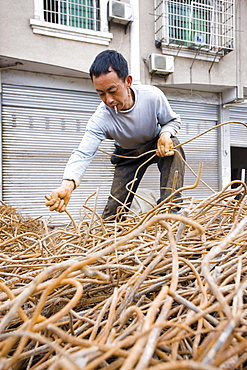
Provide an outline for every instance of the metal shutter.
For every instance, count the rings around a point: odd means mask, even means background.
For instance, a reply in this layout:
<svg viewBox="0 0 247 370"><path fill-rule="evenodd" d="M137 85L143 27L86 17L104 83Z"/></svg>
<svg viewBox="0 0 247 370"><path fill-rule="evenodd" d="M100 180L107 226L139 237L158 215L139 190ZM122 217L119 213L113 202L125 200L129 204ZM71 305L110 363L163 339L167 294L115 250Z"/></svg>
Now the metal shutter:
<svg viewBox="0 0 247 370"><path fill-rule="evenodd" d="M218 191L218 164L217 141L217 128L198 138L183 146L186 156L186 160L190 167L197 173L199 167L199 163L203 162L203 171L202 178L214 191ZM217 121L217 105L178 101L170 100L168 96L170 104L175 112L181 115L182 123L182 127L178 135L179 140L182 143L205 131L211 127L216 125ZM145 176L141 185L147 188L153 188L157 196L159 196L159 173L155 165L150 166L149 171ZM212 191L200 183L198 187L184 192L184 196L192 196L199 200L212 194ZM185 181L185 185L193 185L195 182L195 177L190 170L186 166Z"/></svg>
<svg viewBox="0 0 247 370"><path fill-rule="evenodd" d="M246 147L247 145L247 130L245 126L240 124L232 123L230 125L230 140L231 146ZM247 123L247 105L245 104L242 105L229 107L230 117L230 121L238 121L242 122Z"/></svg>
<svg viewBox="0 0 247 370"><path fill-rule="evenodd" d="M87 121L99 103L99 99L96 93L72 91L34 87L3 85L2 138L3 162L3 201L18 208L23 214L35 217L41 216L50 217L56 222L69 221L68 215L49 211L45 204L44 196L60 184L63 174L63 170L72 150L78 145L83 135ZM80 187L74 191L68 210L78 221L82 206L86 198L100 187L97 207L98 212L102 211L108 195L113 175L113 168L110 164L108 155L98 152L88 169ZM107 140L99 147L105 151L112 152L113 143ZM89 206L94 207L95 197L89 202Z"/></svg>
<svg viewBox="0 0 247 370"><path fill-rule="evenodd" d="M50 217L57 221L68 221L68 217L63 214L51 213L44 205L44 195L49 194L52 189L60 184L64 168L72 150L78 145L83 135L87 121L99 103L99 99L96 93L72 91L34 87L3 85L3 139L3 201L17 207L24 215ZM99 188L99 194L97 202L97 211L101 214L109 193L113 175L113 167L110 163L109 156L99 152L87 170L82 183L74 192L68 208L69 212L78 220L84 202L87 197ZM199 162L203 162L203 180L216 191L218 190L217 141L217 132L214 130L184 146L188 163L197 173ZM171 105L175 111L181 115L183 123L179 136L181 143L216 124L217 118L217 106L210 104L200 104L170 100ZM159 198L159 175L156 165L151 165L141 182L140 189L153 189ZM200 185L197 189L186 191L184 195L190 195L199 198L212 194L204 185ZM112 153L113 143L108 140L101 144L101 149ZM194 183L195 177L186 169L185 184L190 185ZM93 208L95 197L87 204Z"/></svg>

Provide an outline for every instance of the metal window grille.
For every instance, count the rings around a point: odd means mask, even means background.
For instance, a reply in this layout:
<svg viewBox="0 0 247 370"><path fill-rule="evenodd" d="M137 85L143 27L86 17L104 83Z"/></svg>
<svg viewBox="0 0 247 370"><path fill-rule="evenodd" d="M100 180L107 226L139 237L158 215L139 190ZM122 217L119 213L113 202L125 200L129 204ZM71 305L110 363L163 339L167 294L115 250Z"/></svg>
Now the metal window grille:
<svg viewBox="0 0 247 370"><path fill-rule="evenodd" d="M100 31L100 0L43 0L44 20L48 22L64 25L75 27Z"/></svg>
<svg viewBox="0 0 247 370"><path fill-rule="evenodd" d="M155 39L165 45L195 48L218 53L222 51L225 53L233 49L234 29L234 0L155 0L155 7L154 11L155 19Z"/></svg>

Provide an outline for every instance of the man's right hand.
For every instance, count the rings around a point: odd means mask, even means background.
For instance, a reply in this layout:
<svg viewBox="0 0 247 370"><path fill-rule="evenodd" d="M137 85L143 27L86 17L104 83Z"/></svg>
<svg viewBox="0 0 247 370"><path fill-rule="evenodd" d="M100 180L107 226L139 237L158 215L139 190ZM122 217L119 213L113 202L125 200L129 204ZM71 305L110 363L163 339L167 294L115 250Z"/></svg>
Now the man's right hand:
<svg viewBox="0 0 247 370"><path fill-rule="evenodd" d="M47 200L45 204L46 204L46 206L50 207L50 211L64 212L66 209L67 203L68 205L73 189L74 191L75 185L73 180L63 180L60 187L59 187L51 192L50 195L45 196Z"/></svg>

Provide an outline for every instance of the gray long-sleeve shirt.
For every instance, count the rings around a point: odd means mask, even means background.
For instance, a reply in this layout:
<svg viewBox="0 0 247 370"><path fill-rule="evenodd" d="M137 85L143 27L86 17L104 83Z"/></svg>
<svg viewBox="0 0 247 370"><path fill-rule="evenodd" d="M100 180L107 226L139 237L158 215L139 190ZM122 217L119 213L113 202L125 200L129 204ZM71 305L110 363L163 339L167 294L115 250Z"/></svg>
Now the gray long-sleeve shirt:
<svg viewBox="0 0 247 370"><path fill-rule="evenodd" d="M174 137L181 126L180 116L173 111L167 99L161 90L153 86L143 85L132 87L135 97L135 104L131 109L123 111L116 112L101 102L96 111L91 117L87 124L85 133L80 144L72 153L65 169L63 178L75 181L76 186L79 186L87 167L96 153L101 141L107 139L111 139L125 149L135 149L156 137L160 132L169 132Z"/></svg>

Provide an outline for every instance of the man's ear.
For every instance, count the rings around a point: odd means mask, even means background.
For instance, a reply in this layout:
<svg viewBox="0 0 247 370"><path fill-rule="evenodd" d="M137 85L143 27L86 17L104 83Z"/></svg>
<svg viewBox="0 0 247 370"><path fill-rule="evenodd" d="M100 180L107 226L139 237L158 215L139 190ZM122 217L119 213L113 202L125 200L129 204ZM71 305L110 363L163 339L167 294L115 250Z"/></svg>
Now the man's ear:
<svg viewBox="0 0 247 370"><path fill-rule="evenodd" d="M130 87L132 83L132 76L130 75L129 74L126 78L125 83L126 81L126 87L129 88L130 88Z"/></svg>

